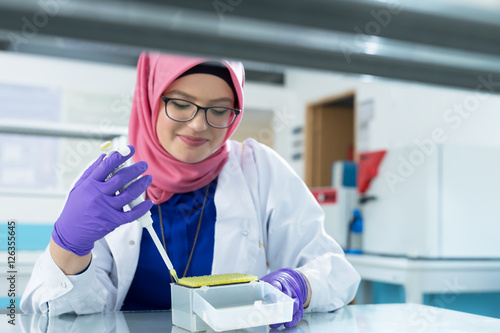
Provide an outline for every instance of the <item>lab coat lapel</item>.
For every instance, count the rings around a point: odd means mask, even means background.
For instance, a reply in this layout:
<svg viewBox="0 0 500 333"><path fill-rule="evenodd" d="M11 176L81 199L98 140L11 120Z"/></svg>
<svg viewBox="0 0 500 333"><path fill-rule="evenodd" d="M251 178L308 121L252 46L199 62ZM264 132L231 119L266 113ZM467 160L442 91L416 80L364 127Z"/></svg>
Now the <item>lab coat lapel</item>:
<svg viewBox="0 0 500 333"><path fill-rule="evenodd" d="M254 270L259 251L259 230L256 209L248 185L242 171L240 163L241 157L241 144L232 142L231 150L228 161L219 175L215 196L215 202L217 213L217 219L215 229L214 259L212 269L212 274L235 273L250 273Z"/></svg>

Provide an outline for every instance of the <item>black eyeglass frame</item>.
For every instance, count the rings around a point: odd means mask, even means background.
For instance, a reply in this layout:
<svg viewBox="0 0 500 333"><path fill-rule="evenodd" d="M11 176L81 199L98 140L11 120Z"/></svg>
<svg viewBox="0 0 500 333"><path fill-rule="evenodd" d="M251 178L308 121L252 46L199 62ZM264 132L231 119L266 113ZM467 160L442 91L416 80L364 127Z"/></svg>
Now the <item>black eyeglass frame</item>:
<svg viewBox="0 0 500 333"><path fill-rule="evenodd" d="M186 122L190 121L195 118L199 111L201 109L205 111L205 118L207 123L212 127L219 129L224 129L230 127L234 122L238 116L241 112L241 110L227 107L218 107L214 106L210 107L203 107L196 104L190 101L182 99L176 98L172 98L166 97L162 95L161 98L165 104L165 112L168 118L175 121L180 122ZM181 120L175 119L170 116L167 111L167 103L172 100L175 101L180 101L189 103L193 105L197 108L192 117L186 120ZM234 112L235 116L229 124L225 126L216 126L210 123L208 119L207 110L211 109L213 108L226 109Z"/></svg>

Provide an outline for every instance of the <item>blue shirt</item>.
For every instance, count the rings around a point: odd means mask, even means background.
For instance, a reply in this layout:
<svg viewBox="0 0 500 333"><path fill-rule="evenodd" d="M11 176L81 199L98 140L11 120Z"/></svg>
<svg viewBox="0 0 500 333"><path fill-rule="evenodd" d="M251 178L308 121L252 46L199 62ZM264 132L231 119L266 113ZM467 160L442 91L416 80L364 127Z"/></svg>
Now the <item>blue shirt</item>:
<svg viewBox="0 0 500 333"><path fill-rule="evenodd" d="M163 245L159 214L160 206L163 224L164 236L167 253L179 278L183 277L195 239L207 187L192 192L175 194L166 202L159 205L155 205L151 208L153 227ZM171 308L171 296L170 285L172 281L168 270L147 230L143 229L139 258L137 268L129 290L126 296L121 310L162 310ZM185 276L198 276L211 274L213 258L216 214L214 197L217 180L216 178L209 186L204 210L199 232L191 262Z"/></svg>

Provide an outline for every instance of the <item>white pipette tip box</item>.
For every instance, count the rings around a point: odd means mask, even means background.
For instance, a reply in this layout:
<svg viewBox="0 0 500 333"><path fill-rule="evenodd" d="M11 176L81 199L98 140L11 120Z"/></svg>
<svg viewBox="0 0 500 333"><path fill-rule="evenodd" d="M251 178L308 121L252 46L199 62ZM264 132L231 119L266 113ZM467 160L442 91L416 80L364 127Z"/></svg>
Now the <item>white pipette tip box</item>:
<svg viewBox="0 0 500 333"><path fill-rule="evenodd" d="M172 309L172 324L193 332L210 329L217 332L238 329L261 326L292 321L294 300L266 282L260 281L253 281L247 283L213 286L204 286L197 288L192 288L173 283L171 285Z"/></svg>

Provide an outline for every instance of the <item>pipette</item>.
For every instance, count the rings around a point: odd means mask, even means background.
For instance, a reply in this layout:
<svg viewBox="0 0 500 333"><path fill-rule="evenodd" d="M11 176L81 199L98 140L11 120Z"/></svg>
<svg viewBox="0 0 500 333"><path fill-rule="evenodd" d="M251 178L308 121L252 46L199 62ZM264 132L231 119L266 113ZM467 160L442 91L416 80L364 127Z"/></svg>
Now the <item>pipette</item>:
<svg viewBox="0 0 500 333"><path fill-rule="evenodd" d="M147 213L138 219L143 227L148 231L153 240L155 245L166 265L171 275L177 284L178 278L175 270L163 246L162 246L158 237L152 226L153 222L150 211L147 212ZM115 150L111 149L112 143L111 141L107 141L100 146L100 149L107 153L106 158L112 154ZM131 151L129 147L125 146L118 149L116 151L123 156L129 155ZM131 202L130 201L129 205L131 209L139 204L145 200L140 196ZM122 164L113 171L110 177L126 165ZM125 190L133 181L131 181L120 190Z"/></svg>

